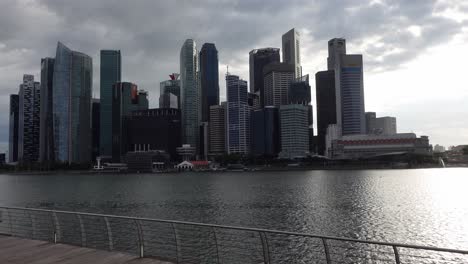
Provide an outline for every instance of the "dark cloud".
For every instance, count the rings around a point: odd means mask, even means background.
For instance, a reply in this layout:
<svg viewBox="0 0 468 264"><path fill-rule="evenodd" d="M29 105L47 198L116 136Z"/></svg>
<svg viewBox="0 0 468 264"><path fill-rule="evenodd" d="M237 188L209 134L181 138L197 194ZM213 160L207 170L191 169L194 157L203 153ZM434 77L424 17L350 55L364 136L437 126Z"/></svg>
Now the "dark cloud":
<svg viewBox="0 0 468 264"><path fill-rule="evenodd" d="M87 0L0 0L2 8L0 12L0 96L0 122L7 123L8 94L16 92L23 73L34 73L38 79L40 57L54 56L56 43L59 39L71 48L92 55L94 62L94 89L97 96L99 89L99 49L121 49L123 56L123 75L126 80L135 82L150 92L151 105L156 106L159 82L166 79L168 74L179 71L179 58L180 48L186 38L195 38L199 47L205 42L214 42L219 50L220 64L228 64L242 77L248 79L248 50L264 46L281 47L281 34L293 27L299 28L310 42L303 44L304 50L308 50L309 54L302 54L304 61L313 60L315 54L321 53L327 48L326 41L333 37L347 37L350 52L364 54L367 71L380 71L399 68L403 64L414 59L429 48L449 41L467 22L460 22L438 14L450 9L465 12L468 7L464 1L406 0L307 0L279 1L248 0L166 1L143 0L135 1ZM412 25L420 29L420 34L414 34L408 30ZM7 141L4 135L0 141ZM219 69L222 75L225 69Z"/></svg>

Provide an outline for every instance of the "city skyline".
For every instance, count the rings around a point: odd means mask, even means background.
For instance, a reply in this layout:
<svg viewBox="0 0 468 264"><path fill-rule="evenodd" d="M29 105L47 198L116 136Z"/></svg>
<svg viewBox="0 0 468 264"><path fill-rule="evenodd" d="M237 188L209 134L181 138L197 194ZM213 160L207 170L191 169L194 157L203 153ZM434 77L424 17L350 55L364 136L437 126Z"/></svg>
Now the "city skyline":
<svg viewBox="0 0 468 264"><path fill-rule="evenodd" d="M284 20L268 28L255 18L240 21L236 16L229 18L212 17L220 20L215 29L207 30L210 20L203 20L179 31L173 29L165 38L157 38L166 34L164 30L151 24L144 32L114 21L105 15L98 19L99 11L91 11L93 3L81 3L78 12L70 13L74 3L48 5L47 2L25 4L21 1L8 2L7 10L38 19L39 15L45 26L58 26L55 30L42 28L43 37L37 25L23 25L16 21L9 21L10 14L2 19L13 24L5 34L0 35L0 57L5 63L0 71L1 91L0 142L5 145L1 151L7 150L8 134L8 108L9 94L16 93L23 74L33 74L36 80L40 79L40 58L53 57L57 41L90 55L94 61L93 98L99 98L99 50L104 49L116 49L122 52L122 81L133 81L142 89L149 91L150 107L156 107L158 103L160 82L167 79L167 75L178 70L180 48L185 39L192 38L201 46L205 42L214 42L219 52L220 101L226 101L224 78L226 64L230 71L245 80L249 79L248 63L250 50L265 47L281 48L281 35L294 27L301 33L301 56L302 72L313 77L317 71L326 69L327 41L335 37L345 37L349 43L347 49L350 54L363 54L364 67L366 111L378 112L379 116L389 115L397 117L399 131L428 135L433 143L447 146L465 143L468 139L468 123L462 117L468 113L463 103L468 97L468 91L463 91L462 75L452 74L460 71L455 67L447 67L448 63L458 63L455 59L468 53L459 47L468 36L466 17L449 19L444 11L444 4L427 1L423 3L401 3L395 7L396 11L390 11L390 18L373 18L388 30L379 35L378 25L353 26L351 22L340 25L317 24L296 19ZM368 1L375 4L369 4L365 1L358 1L363 4L353 11L345 11L325 2L317 6L319 14L328 8L337 13L356 12L347 19L359 21L357 17L369 10L384 12L386 5L383 1ZM249 14L248 6L262 15L283 6L279 3L273 3L268 7L254 7L240 2L237 6L226 6L229 14ZM34 41L27 43L19 41L22 36L15 36L15 26L28 32L35 32ZM223 34L223 24L230 19L234 19L233 34ZM193 12L194 6L179 3L178 9L182 17L184 12ZM399 12L408 17L417 17L405 22L397 21L394 14ZM63 30L79 18L85 22L74 25L79 31ZM300 12L298 5L292 5L279 13L282 17L289 10ZM396 22L403 32L391 32L391 22ZM111 6L110 11L120 11L126 4ZM144 8L137 5L130 12L145 12ZM312 87L312 103L315 109L315 87ZM452 6L467 7L453 0ZM252 23L260 28L253 30L247 26ZM161 8L170 8L172 4L161 4ZM396 43L393 38L402 38L401 43ZM171 21L169 17L158 17L165 21ZM104 1L96 4L102 7L106 5ZM113 37L106 41L105 34ZM214 7L207 7L205 11L210 11ZM440 89L441 84L449 86ZM225 4L212 4L218 7ZM316 81L310 79L312 86Z"/></svg>

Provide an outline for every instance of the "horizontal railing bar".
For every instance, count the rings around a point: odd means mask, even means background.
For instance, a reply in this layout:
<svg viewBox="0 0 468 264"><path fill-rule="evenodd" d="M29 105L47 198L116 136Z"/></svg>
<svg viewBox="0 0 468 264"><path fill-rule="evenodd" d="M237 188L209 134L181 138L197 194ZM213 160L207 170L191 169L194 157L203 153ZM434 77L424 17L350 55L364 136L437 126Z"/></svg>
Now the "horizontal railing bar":
<svg viewBox="0 0 468 264"><path fill-rule="evenodd" d="M451 253L464 254L468 255L468 250L464 250L456 249L435 247L410 244L396 243L385 242L369 240L363 240L330 236L284 231L257 228L241 227L224 225L200 223L174 220L156 219L137 217L91 213L44 209L34 208L0 206L0 209L20 210L40 212L53 212L61 214L65 214L101 217L105 217L117 219L135 220L153 222L174 224L189 225L195 226L236 230L254 232L263 232L273 234L278 234L296 236L330 240L350 242L365 244L370 244L388 246L394 246L402 248L407 248L432 251L447 252Z"/></svg>

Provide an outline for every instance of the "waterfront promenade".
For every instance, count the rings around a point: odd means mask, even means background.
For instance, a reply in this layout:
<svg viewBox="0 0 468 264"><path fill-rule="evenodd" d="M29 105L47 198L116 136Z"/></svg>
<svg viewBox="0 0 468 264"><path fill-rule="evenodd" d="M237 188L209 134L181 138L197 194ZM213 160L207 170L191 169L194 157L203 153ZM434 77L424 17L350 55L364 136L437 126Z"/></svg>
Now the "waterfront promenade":
<svg viewBox="0 0 468 264"><path fill-rule="evenodd" d="M8 236L0 236L0 263L5 264L21 264L25 263L34 264L55 264L53 263L68 264L97 263L128 264L168 264L171 262L165 262L150 258L139 258L138 256L117 252L113 252L62 244L56 244L44 241L26 239Z"/></svg>

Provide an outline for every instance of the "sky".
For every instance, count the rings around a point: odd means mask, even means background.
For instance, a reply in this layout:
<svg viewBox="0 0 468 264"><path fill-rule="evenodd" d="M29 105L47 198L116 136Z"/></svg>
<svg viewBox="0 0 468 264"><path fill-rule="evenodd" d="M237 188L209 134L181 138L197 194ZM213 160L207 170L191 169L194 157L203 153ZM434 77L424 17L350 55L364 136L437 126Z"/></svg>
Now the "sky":
<svg viewBox="0 0 468 264"><path fill-rule="evenodd" d="M150 107L158 107L159 82L169 79L169 74L179 71L180 49L186 38L194 38L199 50L204 42L215 43L218 50L221 100L225 99L225 76L227 64L230 72L248 81L248 54L251 49L267 47L281 47L281 35L294 27L301 33L301 54L303 73L311 76L312 102L315 106L315 72L327 69L327 40L336 37L346 38L348 54L364 54L364 72L365 110L376 112L380 116L397 116L398 132L413 132L419 135L428 135L432 144L451 145L468 144L468 65L468 0L342 0L203 0L197 1L121 0L0 0L0 151L4 151L8 144L9 94L17 93L23 74L32 74L40 81L40 60L44 57L54 57L57 41L61 41L70 48L90 55L93 59L93 97L99 97L99 50L104 49L117 49L122 51L122 80L133 82L149 93Z"/></svg>

